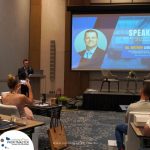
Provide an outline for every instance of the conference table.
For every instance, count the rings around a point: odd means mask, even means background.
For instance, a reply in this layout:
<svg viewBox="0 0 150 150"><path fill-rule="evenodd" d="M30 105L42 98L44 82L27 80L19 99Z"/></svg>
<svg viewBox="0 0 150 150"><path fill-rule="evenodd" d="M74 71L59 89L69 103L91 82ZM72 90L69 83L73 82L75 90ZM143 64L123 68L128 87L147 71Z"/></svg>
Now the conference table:
<svg viewBox="0 0 150 150"><path fill-rule="evenodd" d="M58 104L54 105L50 105L47 101L46 103L41 103L41 102L37 100L35 101L34 101L33 105L29 105L28 107L32 110L33 114L44 116L49 117L51 122L52 117L53 118L61 119L60 118L61 111L62 109L62 105L56 105Z"/></svg>
<svg viewBox="0 0 150 150"><path fill-rule="evenodd" d="M29 135L30 138L32 138L32 133L34 132L34 128L40 126L44 125L45 123L40 121L34 120L25 119L25 120L21 118L15 117L14 126L0 128L0 134L4 133L5 131L12 130L16 130L24 132ZM2 121L11 122L12 118L12 116L11 116L0 114L0 120Z"/></svg>

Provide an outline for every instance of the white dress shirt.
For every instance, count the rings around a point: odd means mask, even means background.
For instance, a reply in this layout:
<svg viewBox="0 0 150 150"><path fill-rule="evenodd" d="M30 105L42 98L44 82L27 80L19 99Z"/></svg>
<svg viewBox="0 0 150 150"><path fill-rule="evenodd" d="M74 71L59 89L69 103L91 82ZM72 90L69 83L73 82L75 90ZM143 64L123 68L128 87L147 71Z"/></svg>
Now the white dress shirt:
<svg viewBox="0 0 150 150"><path fill-rule="evenodd" d="M87 51L85 52L83 58L87 59L91 59L97 47L94 48L89 50L85 50Z"/></svg>

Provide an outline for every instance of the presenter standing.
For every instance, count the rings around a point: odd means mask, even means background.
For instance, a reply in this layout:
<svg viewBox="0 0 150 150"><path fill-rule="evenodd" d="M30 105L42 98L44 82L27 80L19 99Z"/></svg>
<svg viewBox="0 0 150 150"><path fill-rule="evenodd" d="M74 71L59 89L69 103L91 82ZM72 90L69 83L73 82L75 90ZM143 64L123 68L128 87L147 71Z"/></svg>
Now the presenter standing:
<svg viewBox="0 0 150 150"><path fill-rule="evenodd" d="M29 95L29 91L27 85L26 87L26 83L25 80L28 79L29 76L35 72L33 71L32 67L29 66L29 60L28 59L24 59L23 62L23 67L19 68L18 71L18 76L20 81L24 81L22 82L21 83L21 94L23 94L27 96Z"/></svg>

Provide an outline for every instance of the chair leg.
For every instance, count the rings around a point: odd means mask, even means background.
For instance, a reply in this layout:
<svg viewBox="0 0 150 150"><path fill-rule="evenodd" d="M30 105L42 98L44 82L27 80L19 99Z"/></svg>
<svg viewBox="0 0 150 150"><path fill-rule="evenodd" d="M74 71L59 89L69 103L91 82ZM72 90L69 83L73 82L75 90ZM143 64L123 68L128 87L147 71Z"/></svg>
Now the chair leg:
<svg viewBox="0 0 150 150"><path fill-rule="evenodd" d="M127 81L127 93L129 90L129 78Z"/></svg>
<svg viewBox="0 0 150 150"><path fill-rule="evenodd" d="M119 80L118 82L118 93L119 91Z"/></svg>
<svg viewBox="0 0 150 150"><path fill-rule="evenodd" d="M143 85L144 87L144 83L145 83L143 80Z"/></svg>
<svg viewBox="0 0 150 150"><path fill-rule="evenodd" d="M103 87L103 85L105 81L102 81L101 88L100 89L100 93Z"/></svg>
<svg viewBox="0 0 150 150"><path fill-rule="evenodd" d="M137 92L137 81L135 79L135 92Z"/></svg>
<svg viewBox="0 0 150 150"><path fill-rule="evenodd" d="M110 81L108 81L108 92L110 92Z"/></svg>

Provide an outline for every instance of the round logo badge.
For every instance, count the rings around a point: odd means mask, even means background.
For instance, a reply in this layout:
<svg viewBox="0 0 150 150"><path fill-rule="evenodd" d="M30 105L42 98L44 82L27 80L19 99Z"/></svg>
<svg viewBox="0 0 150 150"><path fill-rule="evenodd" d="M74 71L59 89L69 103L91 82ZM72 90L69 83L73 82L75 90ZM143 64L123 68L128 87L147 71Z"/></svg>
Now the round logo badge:
<svg viewBox="0 0 150 150"><path fill-rule="evenodd" d="M24 133L20 131L13 130L5 132L4 133L0 135L0 150L34 150L34 148L33 144L31 140L31 139Z"/></svg>

